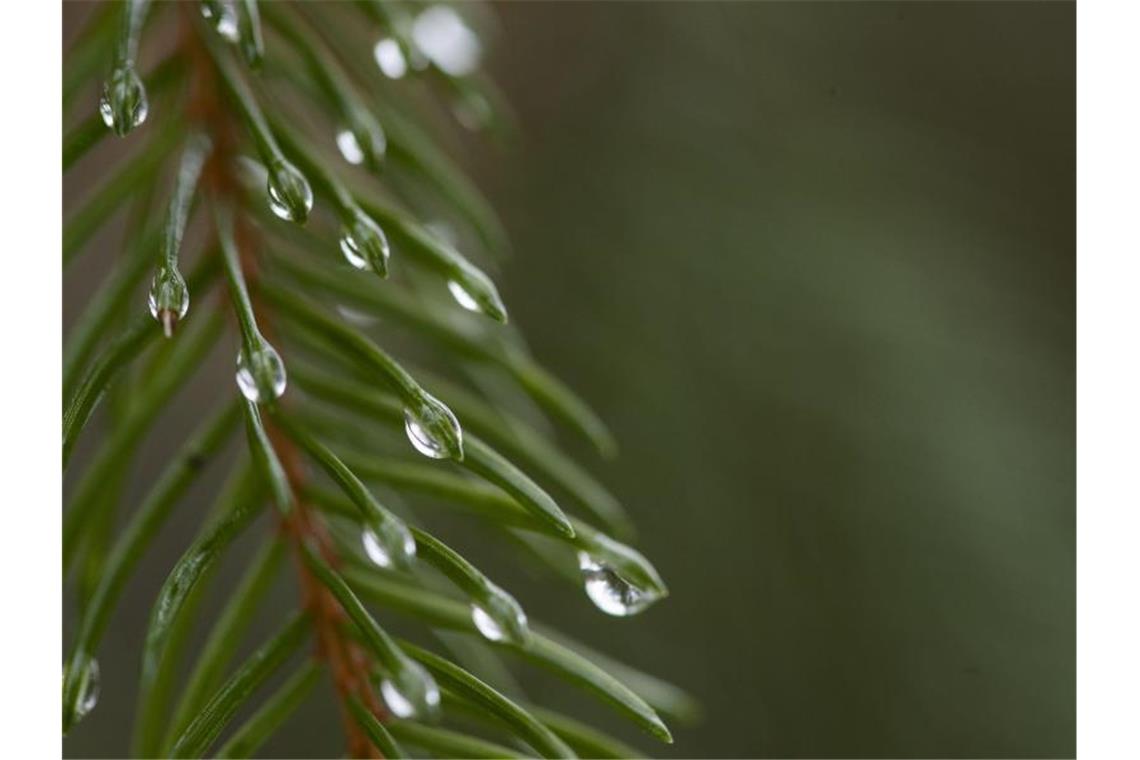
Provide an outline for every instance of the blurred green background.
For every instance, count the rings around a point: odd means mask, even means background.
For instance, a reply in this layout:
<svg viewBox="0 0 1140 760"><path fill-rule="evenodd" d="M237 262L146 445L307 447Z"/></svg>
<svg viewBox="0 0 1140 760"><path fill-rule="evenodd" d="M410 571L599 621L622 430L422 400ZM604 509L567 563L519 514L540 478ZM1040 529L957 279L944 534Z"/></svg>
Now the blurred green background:
<svg viewBox="0 0 1140 760"><path fill-rule="evenodd" d="M537 356L583 394L612 425L623 449L617 461L595 465L641 526L639 543L668 581L673 596L634 620L610 619L541 578L521 582L518 594L532 616L573 630L579 638L692 690L704 704L703 722L676 730L675 746L654 746L590 703L539 677L524 682L534 699L573 708L658 755L686 757L769 756L1072 756L1075 752L1075 5L1068 3L874 3L508 3L494 6L503 31L488 64L518 114L519 141L505 150L468 144L467 162L505 219L516 253L500 274L505 298ZM110 684L100 711L64 745L70 755L122 754L134 683ZM152 589L133 589L105 647L104 670L137 668L137 640L169 556L150 563ZM321 750L313 727L335 727L336 716L316 705L270 748L283 756Z"/></svg>

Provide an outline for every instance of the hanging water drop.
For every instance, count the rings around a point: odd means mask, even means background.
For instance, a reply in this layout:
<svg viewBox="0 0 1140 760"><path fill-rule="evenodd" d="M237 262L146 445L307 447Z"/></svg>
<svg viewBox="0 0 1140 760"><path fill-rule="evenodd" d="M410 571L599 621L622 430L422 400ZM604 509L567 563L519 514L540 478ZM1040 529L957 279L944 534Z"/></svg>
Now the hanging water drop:
<svg viewBox="0 0 1140 760"><path fill-rule="evenodd" d="M156 273L148 294L148 306L151 316L157 320L162 327L165 337L171 338L178 323L188 314L190 299L188 287L180 272L175 268L164 266Z"/></svg>
<svg viewBox="0 0 1140 760"><path fill-rule="evenodd" d="M230 0L214 0L201 3L201 12L203 17L210 22L219 35L231 43L237 42L240 36L236 11Z"/></svg>
<svg viewBox="0 0 1140 760"><path fill-rule="evenodd" d="M84 655L76 659L73 663L77 670L76 677L77 681L71 684L70 696L67 691L69 679L66 671L64 675L65 699L70 699L71 703L65 707L65 725L65 732L73 725L81 720L96 706L100 693L100 670L98 662L94 658Z"/></svg>
<svg viewBox="0 0 1140 760"><path fill-rule="evenodd" d="M451 458L462 461L462 432L458 420L447 406L427 393L423 393L421 401L417 409L405 408L405 428L407 436L415 449L425 456L435 459Z"/></svg>
<svg viewBox="0 0 1140 760"><path fill-rule="evenodd" d="M338 148L345 160L351 164L356 165L363 163L365 156L363 151L354 133L348 129L340 129L336 136L336 141Z"/></svg>
<svg viewBox="0 0 1140 760"><path fill-rule="evenodd" d="M278 352L263 338L253 350L243 348L237 358L236 382L244 397L254 403L265 403L281 397L285 391L287 384L287 379L285 366Z"/></svg>
<svg viewBox="0 0 1140 760"><path fill-rule="evenodd" d="M387 277L388 269L387 264L390 254L390 249L386 236L377 224L369 217L358 210L351 221L343 227L340 240L340 248L347 261L357 269L375 271L383 277Z"/></svg>
<svg viewBox="0 0 1140 760"><path fill-rule="evenodd" d="M508 318L506 308L493 283L483 272L473 267L468 266L463 268L462 280L453 278L447 281L448 290L455 301L465 309L482 314L505 324Z"/></svg>
<svg viewBox="0 0 1140 760"><path fill-rule="evenodd" d="M362 542L364 550L369 559L380 568L390 569L407 567L416 552L415 540L411 533L403 523L396 520L390 520L383 529L366 528L362 534Z"/></svg>
<svg viewBox="0 0 1140 760"><path fill-rule="evenodd" d="M374 46L373 53L377 64L385 76L392 79L401 79L407 72L407 62L399 44L394 38L386 37L379 40Z"/></svg>
<svg viewBox="0 0 1140 760"><path fill-rule="evenodd" d="M578 552L579 566L583 577L585 590L589 598L601 611L614 616L629 616L641 612L661 597L660 593L654 590L638 586L632 583L603 561L596 559L586 552Z"/></svg>
<svg viewBox="0 0 1140 760"><path fill-rule="evenodd" d="M525 642L529 635L527 617L518 602L510 595L498 587L492 586L485 596L471 605L472 621L482 636L491 642L506 642L519 645Z"/></svg>
<svg viewBox="0 0 1140 760"><path fill-rule="evenodd" d="M389 711L398 718L430 718L438 712L440 701L440 692L435 680L418 663L405 659L396 670L382 679L380 685L380 694Z"/></svg>
<svg viewBox="0 0 1140 760"><path fill-rule="evenodd" d="M482 310L479 304L472 295L454 280L449 280L447 283L448 288L455 301L462 307L467 310L475 312L481 312Z"/></svg>
<svg viewBox="0 0 1140 760"><path fill-rule="evenodd" d="M267 185L270 208L276 216L282 219L302 224L306 221L313 204L313 195L309 183L296 167L284 160L275 160L267 166L268 174Z"/></svg>
<svg viewBox="0 0 1140 760"><path fill-rule="evenodd" d="M368 262L362 253L360 246L350 231L343 230L339 243L341 251L348 263L358 270L367 270L369 267Z"/></svg>
<svg viewBox="0 0 1140 760"><path fill-rule="evenodd" d="M127 64L119 66L113 71L105 84L99 105L99 112L104 124L120 137L124 136L144 122L148 114L148 103L145 88L140 78L132 65Z"/></svg>

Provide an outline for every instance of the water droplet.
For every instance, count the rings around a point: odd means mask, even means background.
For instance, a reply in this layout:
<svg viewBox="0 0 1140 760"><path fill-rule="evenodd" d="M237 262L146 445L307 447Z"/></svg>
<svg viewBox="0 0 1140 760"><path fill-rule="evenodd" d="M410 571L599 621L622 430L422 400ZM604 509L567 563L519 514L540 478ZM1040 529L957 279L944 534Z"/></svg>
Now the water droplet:
<svg viewBox="0 0 1140 760"><path fill-rule="evenodd" d="M418 409L405 408L405 427L407 436L415 449L425 456L435 459L452 458L458 460L462 460L462 431L456 417L446 405L425 392Z"/></svg>
<svg viewBox="0 0 1140 760"><path fill-rule="evenodd" d="M373 53L377 64L384 75L392 79L401 79L407 72L407 62L398 42L392 38L382 38L374 46Z"/></svg>
<svg viewBox="0 0 1140 760"><path fill-rule="evenodd" d="M338 148L345 160L351 164L356 165L363 163L365 156L363 151L356 137L352 131L348 129L343 129L337 132L336 140Z"/></svg>
<svg viewBox="0 0 1140 760"><path fill-rule="evenodd" d="M368 262L362 254L359 245L353 236L350 231L344 230L339 242L342 253L350 265L359 270L367 270L369 267Z"/></svg>
<svg viewBox="0 0 1140 760"><path fill-rule="evenodd" d="M251 352L243 348L237 358L236 382L244 397L253 403L265 403L281 397L285 391L287 384L287 379L285 366L279 354L264 338L257 348Z"/></svg>
<svg viewBox="0 0 1140 760"><path fill-rule="evenodd" d="M437 4L428 7L416 17L412 27L412 35L417 48L445 73L457 77L469 74L478 66L482 51L480 40L455 10L447 5Z"/></svg>
<svg viewBox="0 0 1140 760"><path fill-rule="evenodd" d="M457 282L450 279L447 283L448 288L452 296L459 305L470 311L481 312L482 310L479 304L472 295Z"/></svg>
<svg viewBox="0 0 1140 760"><path fill-rule="evenodd" d="M378 225L365 214L358 212L350 223L342 229L340 244L341 250L347 261L357 269L375 271L383 277L387 276L387 264L390 254L390 249L386 236Z"/></svg>
<svg viewBox="0 0 1140 760"><path fill-rule="evenodd" d="M641 612L662 596L657 591L636 586L617 572L614 568L584 552L578 552L578 559L584 582L585 591L593 603L602 611L612 616L629 616Z"/></svg>
<svg viewBox="0 0 1140 760"><path fill-rule="evenodd" d="M479 632L488 640L494 642L524 643L529 635L527 617L518 602L508 593L497 587L493 587L486 597L471 605L472 619Z"/></svg>
<svg viewBox="0 0 1140 760"><path fill-rule="evenodd" d="M407 566L416 553L416 544L414 538L405 525L397 520L389 520L384 529L366 528L362 534L362 543L366 554L373 563L382 568L390 569Z"/></svg>
<svg viewBox="0 0 1140 760"><path fill-rule="evenodd" d="M285 220L304 224L313 205L313 195L310 185L300 171L286 161L277 160L267 167L268 173L268 187L269 205L274 214Z"/></svg>
<svg viewBox="0 0 1140 760"><path fill-rule="evenodd" d="M148 296L148 307L151 314L162 326L164 334L167 338L171 337L177 325L188 313L190 298L188 287L180 272L176 269L164 266L155 274Z"/></svg>
<svg viewBox="0 0 1140 760"><path fill-rule="evenodd" d="M148 114L148 103L145 88L133 65L122 65L113 70L104 87L99 106L100 115L105 125L121 138L144 122Z"/></svg>
<svg viewBox="0 0 1140 760"><path fill-rule="evenodd" d="M410 660L404 660L396 671L389 674L380 681L380 694L385 704L393 715L401 719L430 717L438 712L440 701L440 693L437 684L427 671L418 664Z"/></svg>
<svg viewBox="0 0 1140 760"><path fill-rule="evenodd" d="M71 698L70 715L65 718L65 729L80 721L96 706L100 693L100 670L98 662L93 657L82 656L75 662L78 670L78 682L72 686L73 690ZM67 684L67 674L65 673L64 683Z"/></svg>
<svg viewBox="0 0 1140 760"><path fill-rule="evenodd" d="M217 0L213 2L205 2L201 4L201 15L211 23L220 36L230 42L237 42L240 36L236 11L229 0Z"/></svg>

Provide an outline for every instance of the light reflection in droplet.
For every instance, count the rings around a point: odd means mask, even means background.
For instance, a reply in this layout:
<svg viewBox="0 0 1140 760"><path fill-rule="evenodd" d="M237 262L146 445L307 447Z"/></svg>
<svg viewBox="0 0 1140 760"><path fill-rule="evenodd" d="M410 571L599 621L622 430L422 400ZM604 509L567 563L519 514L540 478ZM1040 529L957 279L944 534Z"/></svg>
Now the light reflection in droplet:
<svg viewBox="0 0 1140 760"><path fill-rule="evenodd" d="M481 312L482 310L479 304L473 296L457 282L453 280L449 280L447 284L449 291L456 302L462 307L467 310L475 312Z"/></svg>
<svg viewBox="0 0 1140 760"><path fill-rule="evenodd" d="M392 79L401 79L407 72L407 62L398 42L394 39L385 37L379 40L374 46L373 53L377 64L384 75Z"/></svg>
<svg viewBox="0 0 1140 760"><path fill-rule="evenodd" d="M463 76L475 70L481 56L481 45L477 36L467 25L459 14L451 7L440 4L429 6L417 16L412 27L412 36L416 45L435 65L451 76Z"/></svg>
<svg viewBox="0 0 1140 760"><path fill-rule="evenodd" d="M354 133L348 129L341 129L336 136L336 142L339 150L344 159L351 164L356 165L363 163L365 156L363 151Z"/></svg>

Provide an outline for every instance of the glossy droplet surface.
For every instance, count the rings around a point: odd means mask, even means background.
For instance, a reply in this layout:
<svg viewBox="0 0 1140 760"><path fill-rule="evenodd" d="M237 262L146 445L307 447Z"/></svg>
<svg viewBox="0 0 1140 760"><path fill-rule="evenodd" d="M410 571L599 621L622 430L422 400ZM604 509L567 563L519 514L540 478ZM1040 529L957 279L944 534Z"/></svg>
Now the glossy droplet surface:
<svg viewBox="0 0 1140 760"><path fill-rule="evenodd" d="M365 155L354 133L348 129L342 129L337 133L336 140L337 146L344 159L351 164L356 165L363 163Z"/></svg>
<svg viewBox="0 0 1140 760"><path fill-rule="evenodd" d="M463 308L475 312L481 312L482 310L479 304L472 295L457 282L453 280L448 280L447 285L448 289L455 301Z"/></svg>
<svg viewBox="0 0 1140 760"><path fill-rule="evenodd" d="M304 176L292 165L284 161L278 161L267 167L268 175L267 186L269 205L274 214L282 219L304 224L313 205L312 190Z"/></svg>
<svg viewBox="0 0 1140 760"><path fill-rule="evenodd" d="M89 713L97 704L100 693L100 670L98 662L94 658L86 657L79 660L78 687L74 693L74 702L71 706L71 720L72 724L79 721Z"/></svg>
<svg viewBox="0 0 1140 760"><path fill-rule="evenodd" d="M516 644L524 643L529 634L526 615L513 597L498 588L486 598L472 604L471 609L473 623L482 636L491 642L508 642Z"/></svg>
<svg viewBox="0 0 1140 760"><path fill-rule="evenodd" d="M438 712L440 701L440 692L434 679L417 663L408 660L403 662L398 672L390 674L381 681L380 694L385 704L393 715L403 719L415 717L427 718Z"/></svg>
<svg viewBox="0 0 1140 760"><path fill-rule="evenodd" d="M373 49L375 61L384 75L392 79L400 79L406 74L408 66L404 55L399 44L395 39L386 37L378 40Z"/></svg>
<svg viewBox="0 0 1140 760"><path fill-rule="evenodd" d="M341 251L348 263L358 270L365 270L369 269L368 261L365 259L360 246L350 231L346 229L342 233L339 243Z"/></svg>
<svg viewBox="0 0 1140 760"><path fill-rule="evenodd" d="M182 275L175 269L163 268L156 273L148 293L148 308L151 316L159 322L166 337L171 337L177 325L188 313L190 298L188 287Z"/></svg>
<svg viewBox="0 0 1140 760"><path fill-rule="evenodd" d="M202 3L201 8L202 16L212 24L219 35L230 42L237 42L240 36L236 12L230 0L219 0L215 3Z"/></svg>
<svg viewBox="0 0 1140 760"><path fill-rule="evenodd" d="M341 229L340 248L347 261L356 269L374 271L383 276L387 276L390 248L385 234L371 218L362 213L358 213L350 223Z"/></svg>
<svg viewBox="0 0 1140 760"><path fill-rule="evenodd" d="M416 542L408 529L401 523L393 521L383 530L366 529L362 533L362 544L366 555L377 566L388 569L407 566L416 553Z"/></svg>
<svg viewBox="0 0 1140 760"><path fill-rule="evenodd" d="M482 51L480 40L457 11L445 4L437 4L426 7L414 20L412 34L417 48L438 67L450 76L463 76L471 73L478 66Z"/></svg>
<svg viewBox="0 0 1140 760"><path fill-rule="evenodd" d="M621 576L614 568L584 552L579 552L578 559L586 593L590 599L601 611L614 616L630 616L642 611L660 598L658 593L648 589L640 588Z"/></svg>
<svg viewBox="0 0 1140 760"><path fill-rule="evenodd" d="M405 428L408 439L416 450L425 456L435 459L451 458L462 459L462 431L456 418L448 407L430 395L424 394L424 401L417 410L405 408Z"/></svg>
<svg viewBox="0 0 1140 760"><path fill-rule="evenodd" d="M134 68L128 65L119 67L113 71L104 86L99 105L99 113L104 124L119 136L124 136L144 122L147 117L149 108L145 88Z"/></svg>
<svg viewBox="0 0 1140 760"><path fill-rule="evenodd" d="M277 351L267 341L262 341L258 348L251 352L244 349L238 354L237 363L236 382L243 396L248 400L255 403L265 403L281 397L286 390L287 380L285 365Z"/></svg>

